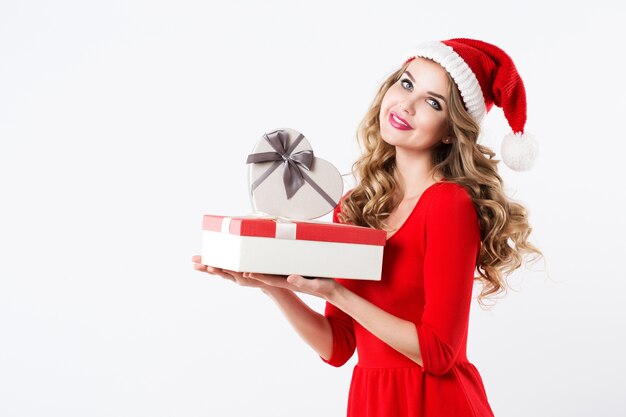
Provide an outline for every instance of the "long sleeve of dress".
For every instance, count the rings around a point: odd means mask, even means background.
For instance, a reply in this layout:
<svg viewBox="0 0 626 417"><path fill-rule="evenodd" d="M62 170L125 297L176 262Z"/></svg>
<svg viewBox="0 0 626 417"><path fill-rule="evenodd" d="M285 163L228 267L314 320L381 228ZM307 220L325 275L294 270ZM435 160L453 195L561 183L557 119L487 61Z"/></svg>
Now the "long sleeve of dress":
<svg viewBox="0 0 626 417"><path fill-rule="evenodd" d="M426 216L424 267L424 292L425 304L421 322L416 324L424 372L436 375L443 375L451 368L461 347L468 324L471 299L476 264L480 243L480 232L476 210L467 192L459 186L446 193L439 193L430 201Z"/></svg>
<svg viewBox="0 0 626 417"><path fill-rule="evenodd" d="M356 347L356 341L352 317L347 314L329 302L326 302L325 309L325 316L328 320L332 330L333 340L333 345L332 356L327 360L319 356L323 361L335 367L339 367L345 364L353 355ZM341 205L339 205L334 209L333 216L333 223L339 223L338 215Z"/></svg>

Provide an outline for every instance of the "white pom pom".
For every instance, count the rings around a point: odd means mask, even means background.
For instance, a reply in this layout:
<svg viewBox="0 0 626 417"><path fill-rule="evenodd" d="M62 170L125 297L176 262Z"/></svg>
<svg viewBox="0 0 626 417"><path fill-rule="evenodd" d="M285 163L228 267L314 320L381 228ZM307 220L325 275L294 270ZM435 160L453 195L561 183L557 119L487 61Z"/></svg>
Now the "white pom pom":
<svg viewBox="0 0 626 417"><path fill-rule="evenodd" d="M528 134L514 133L509 133L504 139L501 148L502 159L508 167L516 171L525 171L531 169L534 164L539 152L539 148L538 144L532 136Z"/></svg>

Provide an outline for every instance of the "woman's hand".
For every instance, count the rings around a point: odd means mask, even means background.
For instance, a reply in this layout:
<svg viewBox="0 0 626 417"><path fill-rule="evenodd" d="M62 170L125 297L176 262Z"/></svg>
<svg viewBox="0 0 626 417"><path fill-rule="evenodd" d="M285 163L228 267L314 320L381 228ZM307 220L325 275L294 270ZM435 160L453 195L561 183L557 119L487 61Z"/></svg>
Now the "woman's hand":
<svg viewBox="0 0 626 417"><path fill-rule="evenodd" d="M299 275L290 275L285 278L286 276L243 272L244 278L248 278L260 281L266 285L270 286L308 294L327 300L334 295L336 291L340 286L334 279L318 278L305 278Z"/></svg>
<svg viewBox="0 0 626 417"><path fill-rule="evenodd" d="M314 278L305 278L299 275L291 275L287 276L244 272L244 273L222 269L201 264L201 256L197 255L192 257L193 266L196 270L219 276L234 282L242 286L259 288L268 293L279 291L295 291L319 297L328 300L335 292L340 285L334 279Z"/></svg>
<svg viewBox="0 0 626 417"><path fill-rule="evenodd" d="M223 278L234 282L241 286L260 288L264 290L271 290L272 286L267 285L261 281L248 277L244 277L244 274L240 272L232 271L201 264L201 255L192 256L193 268L199 271L208 273L213 275L217 275Z"/></svg>

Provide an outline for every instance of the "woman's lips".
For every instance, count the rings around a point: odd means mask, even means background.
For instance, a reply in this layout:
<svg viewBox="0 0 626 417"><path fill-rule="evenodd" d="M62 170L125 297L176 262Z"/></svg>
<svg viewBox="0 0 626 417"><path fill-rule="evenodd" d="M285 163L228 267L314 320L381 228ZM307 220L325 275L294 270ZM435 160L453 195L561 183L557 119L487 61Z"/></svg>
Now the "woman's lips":
<svg viewBox="0 0 626 417"><path fill-rule="evenodd" d="M390 112L388 119L391 125L395 128L401 130L412 130L412 128L408 122L401 118L394 112Z"/></svg>

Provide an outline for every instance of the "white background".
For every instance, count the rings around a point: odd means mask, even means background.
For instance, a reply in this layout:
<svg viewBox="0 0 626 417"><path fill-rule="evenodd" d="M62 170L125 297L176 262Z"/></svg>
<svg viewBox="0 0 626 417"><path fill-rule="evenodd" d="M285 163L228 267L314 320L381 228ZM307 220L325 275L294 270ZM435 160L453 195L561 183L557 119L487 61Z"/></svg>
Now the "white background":
<svg viewBox="0 0 626 417"><path fill-rule="evenodd" d="M513 57L528 89L528 131L536 134L542 153L533 171L519 174L500 166L509 194L529 207L534 242L544 251L546 261L511 277L516 290L485 312L473 301L468 356L481 373L496 416L619 416L626 409L624 348L625 241L624 134L625 99L622 15L608 2L487 2L347 1L343 2L245 1L0 1L0 416L344 416L351 371L357 356L342 368L328 367L294 333L273 303L260 292L192 270L190 256L199 253L202 214L247 214L246 156L263 133L279 127L293 127L306 135L317 154L347 173L358 154L354 132L381 81L401 63L404 53L421 41L470 36L497 44ZM487 118L483 142L496 150L508 127L500 109L494 108ZM318 311L324 305L317 299L305 298Z"/></svg>

